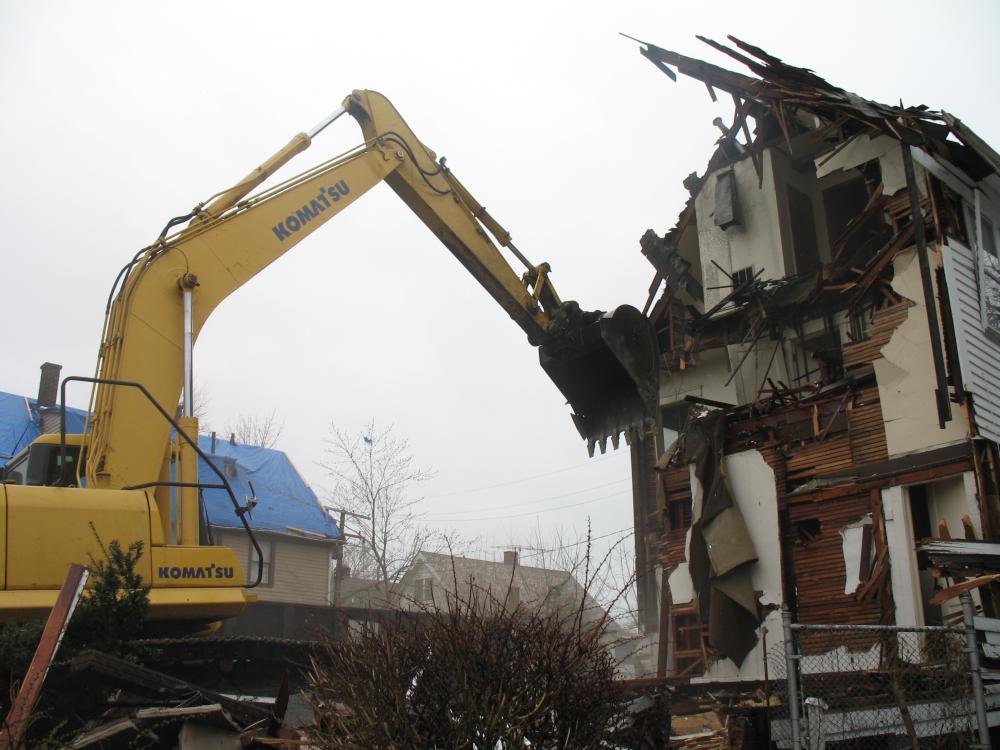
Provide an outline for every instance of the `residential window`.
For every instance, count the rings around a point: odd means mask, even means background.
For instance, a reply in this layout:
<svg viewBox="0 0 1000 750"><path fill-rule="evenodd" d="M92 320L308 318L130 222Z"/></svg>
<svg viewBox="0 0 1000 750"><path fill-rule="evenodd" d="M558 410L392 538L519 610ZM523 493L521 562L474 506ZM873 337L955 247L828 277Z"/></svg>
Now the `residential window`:
<svg viewBox="0 0 1000 750"><path fill-rule="evenodd" d="M415 600L431 602L433 601L433 579L429 578L415 580Z"/></svg>
<svg viewBox="0 0 1000 750"><path fill-rule="evenodd" d="M272 549L272 542L259 539L257 541L260 547L263 558L263 567L261 581L261 585L272 585L272 579L273 558ZM256 548L251 545L250 558L250 563L248 571L248 581L251 582L255 580L257 571L259 558Z"/></svg>
<svg viewBox="0 0 1000 750"><path fill-rule="evenodd" d="M976 210L971 206L967 206L967 222L972 227L971 236L979 241L972 243L976 246L979 268L981 299L982 321L986 330L1000 337L1000 249L1000 236L997 231L997 215L984 200L979 217L978 233L976 229Z"/></svg>

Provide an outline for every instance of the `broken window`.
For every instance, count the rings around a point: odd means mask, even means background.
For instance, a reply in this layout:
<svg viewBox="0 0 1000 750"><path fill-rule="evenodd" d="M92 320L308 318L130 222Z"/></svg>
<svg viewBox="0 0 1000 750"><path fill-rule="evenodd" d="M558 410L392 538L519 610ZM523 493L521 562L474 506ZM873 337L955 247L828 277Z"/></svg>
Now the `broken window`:
<svg viewBox="0 0 1000 750"><path fill-rule="evenodd" d="M909 497L910 513L913 539L917 541L937 536L932 519L934 511L932 507L927 485L919 484L907 487L907 493ZM943 625L941 608L930 604L931 599L937 591L936 581L931 570L918 570L918 577L922 603L923 625Z"/></svg>
<svg viewBox="0 0 1000 750"><path fill-rule="evenodd" d="M829 243L831 252L848 259L876 251L888 239L881 211L872 211L866 216L862 217L870 199L869 191L864 178L859 174L822 190L822 199ZM854 219L862 219L860 223L850 226Z"/></svg>
<svg viewBox="0 0 1000 750"><path fill-rule="evenodd" d="M702 646L702 627L699 621L693 605L672 607L671 617L673 629L674 643L673 655L674 659L674 677L689 676L703 673L705 668L704 653Z"/></svg>
<svg viewBox="0 0 1000 750"><path fill-rule="evenodd" d="M754 278L754 270L753 265L734 271L732 275L732 286L734 289L751 280Z"/></svg>
<svg viewBox="0 0 1000 750"><path fill-rule="evenodd" d="M691 525L692 517L690 498L686 498L668 500L666 508L669 526L668 528L672 531L688 529Z"/></svg>
<svg viewBox="0 0 1000 750"><path fill-rule="evenodd" d="M970 233L976 241L971 244L976 248L979 267L982 323L986 329L1000 337L1000 248L1000 236L997 231L996 216L984 202L978 214L979 221L977 226L977 211L971 204L966 206L966 222L973 229Z"/></svg>
<svg viewBox="0 0 1000 750"><path fill-rule="evenodd" d="M819 267L819 252L812 198L790 184L786 186L787 200L794 255L795 273L803 273L815 270Z"/></svg>
<svg viewBox="0 0 1000 750"><path fill-rule="evenodd" d="M982 234L983 250L990 256L995 259L998 257L997 241L995 229L991 221L984 216L982 218Z"/></svg>

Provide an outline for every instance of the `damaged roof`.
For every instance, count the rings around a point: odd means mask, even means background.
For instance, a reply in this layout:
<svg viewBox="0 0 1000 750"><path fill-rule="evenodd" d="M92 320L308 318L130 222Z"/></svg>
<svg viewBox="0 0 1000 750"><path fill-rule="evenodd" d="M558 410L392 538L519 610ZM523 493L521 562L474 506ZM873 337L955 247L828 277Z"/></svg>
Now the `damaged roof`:
<svg viewBox="0 0 1000 750"><path fill-rule="evenodd" d="M675 248L687 226L694 220L694 198L704 186L706 177L727 163L749 157L761 178L763 149L783 142L791 149L792 139L807 131L817 146L826 140L839 143L827 158L835 157L839 149L858 135L884 135L909 146L917 147L958 167L975 182L1000 173L1000 155L958 118L948 112L931 110L923 105L906 107L879 103L833 85L808 69L792 66L756 46L729 35L733 47L699 36L700 41L746 66L753 75L736 72L641 40L640 53L675 82L679 73L703 83L714 102L721 91L731 97L734 104L733 122L728 128L719 121L715 122L724 132L701 177L692 174L684 182L691 196L673 228L666 233L663 242ZM676 260L663 261L665 254L661 249L658 260L649 254L645 240L643 251L657 269L644 311L648 312L662 281L677 275ZM805 112L818 118L814 128L805 129L796 117ZM657 318L660 310L654 310L651 317Z"/></svg>

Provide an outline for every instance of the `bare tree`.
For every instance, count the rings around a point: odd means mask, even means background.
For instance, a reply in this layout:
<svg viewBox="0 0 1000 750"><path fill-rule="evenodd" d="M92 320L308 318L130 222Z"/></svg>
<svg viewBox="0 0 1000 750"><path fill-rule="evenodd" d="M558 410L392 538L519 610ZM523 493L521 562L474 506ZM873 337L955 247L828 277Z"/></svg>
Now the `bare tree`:
<svg viewBox="0 0 1000 750"><path fill-rule="evenodd" d="M635 578L635 558L630 532L624 531L607 534L591 534L588 521L588 531L582 535L561 527L544 528L538 527L530 534L526 545L508 544L509 549L521 549L520 559L527 565L569 572L611 616L628 633L639 633Z"/></svg>
<svg viewBox="0 0 1000 750"><path fill-rule="evenodd" d="M270 414L262 415L240 413L235 420L226 421L226 433L234 435L237 442L241 444L268 448L272 448L278 443L284 427L284 419L279 422L274 410Z"/></svg>
<svg viewBox="0 0 1000 750"><path fill-rule="evenodd" d="M410 493L415 485L433 477L433 471L415 465L406 440L395 435L392 426L379 430L373 420L361 432L355 434L332 425L326 443L326 460L320 464L335 482L329 501L334 506L351 511L351 531L358 536L358 543L345 546L344 561L358 577L367 578L383 585L387 596L393 596L401 579L419 551L436 542L436 534L420 526L416 507L421 498L412 498Z"/></svg>

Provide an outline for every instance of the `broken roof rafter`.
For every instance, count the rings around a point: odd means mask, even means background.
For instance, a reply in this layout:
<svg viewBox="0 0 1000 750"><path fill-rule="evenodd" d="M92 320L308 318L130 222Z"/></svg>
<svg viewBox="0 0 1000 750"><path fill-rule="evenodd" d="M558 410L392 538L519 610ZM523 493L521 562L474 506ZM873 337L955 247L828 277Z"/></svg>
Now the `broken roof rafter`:
<svg viewBox="0 0 1000 750"><path fill-rule="evenodd" d="M789 135L784 107L799 106L842 126L849 121L873 128L909 145L925 145L930 141L944 137L941 130L953 133L962 144L974 151L996 171L1000 171L1000 156L959 121L946 113L933 111L924 106L905 107L884 104L865 99L852 92L834 86L808 69L790 65L760 48L730 35L729 39L738 50L706 37L697 36L700 41L744 65L758 77L749 76L639 40L644 47L639 52L676 81L676 72L700 81L711 90L720 89L739 99L752 99L772 110L787 139Z"/></svg>

